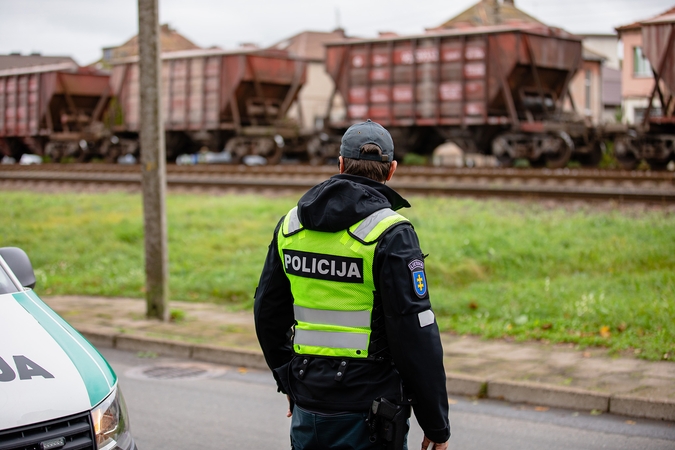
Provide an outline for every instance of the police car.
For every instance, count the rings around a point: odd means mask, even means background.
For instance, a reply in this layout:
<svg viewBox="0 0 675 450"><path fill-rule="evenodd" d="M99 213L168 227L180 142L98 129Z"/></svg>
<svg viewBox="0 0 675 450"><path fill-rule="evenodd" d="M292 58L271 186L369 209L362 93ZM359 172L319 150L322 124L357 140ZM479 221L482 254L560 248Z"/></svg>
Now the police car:
<svg viewBox="0 0 675 450"><path fill-rule="evenodd" d="M116 375L102 355L84 338L41 300L32 289L36 280L30 260L24 251L15 247L0 248L0 450L25 449L56 450L76 449L109 450L135 450L136 446L129 429L128 415Z"/></svg>

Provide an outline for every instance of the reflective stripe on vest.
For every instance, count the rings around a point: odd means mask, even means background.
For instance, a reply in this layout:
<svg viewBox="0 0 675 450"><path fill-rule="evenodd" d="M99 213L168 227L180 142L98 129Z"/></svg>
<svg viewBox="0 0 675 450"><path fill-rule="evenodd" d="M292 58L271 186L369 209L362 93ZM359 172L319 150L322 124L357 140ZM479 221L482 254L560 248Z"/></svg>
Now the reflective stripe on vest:
<svg viewBox="0 0 675 450"><path fill-rule="evenodd" d="M407 222L406 218L388 208L379 210L345 230L334 232L322 232L303 228L296 206L288 212L277 237L278 249L284 271L289 280L294 301L295 329L292 349L298 354L348 358L367 358L370 340L373 303L373 293L375 289L373 267L376 244L382 234L397 223Z"/></svg>
<svg viewBox="0 0 675 450"><path fill-rule="evenodd" d="M370 215L361 222L353 233L356 237L364 241L371 231L384 219L391 216L398 215L396 212L388 208L374 212Z"/></svg>
<svg viewBox="0 0 675 450"><path fill-rule="evenodd" d="M288 229L287 234L293 233L297 231L301 228L301 224L298 215L298 208L296 205L288 214L289 217L288 222Z"/></svg>
<svg viewBox="0 0 675 450"><path fill-rule="evenodd" d="M295 320L299 321L320 324L353 327L369 327L371 318L369 310L359 311L323 310L304 307L298 305L294 305Z"/></svg>
<svg viewBox="0 0 675 450"><path fill-rule="evenodd" d="M370 334L364 333L331 332L325 331L321 331L297 329L294 338L294 347L308 345L314 347L341 349L362 349L364 353L367 349Z"/></svg>

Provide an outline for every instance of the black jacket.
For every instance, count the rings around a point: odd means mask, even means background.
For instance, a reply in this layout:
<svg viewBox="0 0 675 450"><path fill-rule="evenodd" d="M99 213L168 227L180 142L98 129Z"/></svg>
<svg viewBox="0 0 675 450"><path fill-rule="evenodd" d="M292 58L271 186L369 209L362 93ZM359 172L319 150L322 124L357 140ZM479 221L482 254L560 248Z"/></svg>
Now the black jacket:
<svg viewBox="0 0 675 450"><path fill-rule="evenodd" d="M318 411L366 411L374 399L382 397L413 405L416 417L426 436L434 442L445 442L450 435L443 355L437 323L421 327L419 314L431 308L427 288L422 298L415 290L410 262L424 260L415 231L409 223L398 224L385 232L376 245L374 264L375 285L377 290L372 317L370 356L367 360L349 360L345 370L341 358L311 357L294 354L290 342L291 329L294 324L293 299L277 248L277 236L283 217L275 229L255 296L254 314L257 335L267 363L272 370L280 390L290 395L298 405ZM380 209L410 207L409 203L388 186L366 178L344 174L334 176L309 190L298 202L298 214L303 227L312 230L334 232L343 230Z"/></svg>

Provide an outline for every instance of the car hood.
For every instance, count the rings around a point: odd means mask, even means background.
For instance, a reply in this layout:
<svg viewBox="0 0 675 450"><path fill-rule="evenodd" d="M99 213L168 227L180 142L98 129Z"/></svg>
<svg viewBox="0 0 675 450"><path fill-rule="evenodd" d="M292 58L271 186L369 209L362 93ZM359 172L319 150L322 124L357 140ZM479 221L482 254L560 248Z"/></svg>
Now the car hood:
<svg viewBox="0 0 675 450"><path fill-rule="evenodd" d="M19 293L0 295L0 429L11 428L79 413L91 409L103 400L113 389L117 381L115 373L96 349L64 320L49 308L32 290Z"/></svg>

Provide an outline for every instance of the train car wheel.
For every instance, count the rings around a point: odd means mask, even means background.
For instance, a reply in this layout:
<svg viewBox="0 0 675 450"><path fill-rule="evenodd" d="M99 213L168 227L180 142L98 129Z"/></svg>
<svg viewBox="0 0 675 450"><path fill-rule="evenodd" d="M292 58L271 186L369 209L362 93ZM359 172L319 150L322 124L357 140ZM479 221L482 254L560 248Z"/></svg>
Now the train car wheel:
<svg viewBox="0 0 675 450"><path fill-rule="evenodd" d="M493 140L491 145L492 149L492 153L496 158L500 167L512 167L514 163L514 159L511 155L512 149L507 137L505 136L499 136Z"/></svg>
<svg viewBox="0 0 675 450"><path fill-rule="evenodd" d="M6 156L10 158L12 157L10 146L9 146L4 138L0 138L0 156Z"/></svg>
<svg viewBox="0 0 675 450"><path fill-rule="evenodd" d="M581 164L585 167L596 167L601 161L606 148L604 142L598 141L593 144L592 149L587 153L578 154L577 158Z"/></svg>
<svg viewBox="0 0 675 450"><path fill-rule="evenodd" d="M323 147L323 143L319 136L313 136L308 142L306 147L307 151L307 155L310 165L315 166L320 165L324 163Z"/></svg>
<svg viewBox="0 0 675 450"><path fill-rule="evenodd" d="M316 136L311 138L307 145L307 154L310 165L315 166L328 164L337 160L339 156L339 150L340 142L334 142L326 135L322 137ZM396 152L397 159L400 159L398 148L396 147Z"/></svg>
<svg viewBox="0 0 675 450"><path fill-rule="evenodd" d="M509 155L507 154L503 154L496 157L496 158L500 167L512 167L514 163L514 159Z"/></svg>
<svg viewBox="0 0 675 450"><path fill-rule="evenodd" d="M562 132L560 136L556 137L554 150L545 153L543 157L547 167L553 169L564 168L570 160L574 147L574 145L569 136L565 133Z"/></svg>
<svg viewBox="0 0 675 450"><path fill-rule="evenodd" d="M618 138L615 142L614 155L620 166L625 170L634 170L639 161L636 155L636 150L635 145L630 138Z"/></svg>
<svg viewBox="0 0 675 450"><path fill-rule="evenodd" d="M247 145L243 138L239 137L234 137L227 141L225 148L225 151L229 153L232 157L232 163L237 164L241 163L243 156L247 155L249 150Z"/></svg>
<svg viewBox="0 0 675 450"><path fill-rule="evenodd" d="M113 144L108 140L102 144L101 152L103 156L103 160L108 163L116 163L118 159L121 155L121 149L119 145Z"/></svg>
<svg viewBox="0 0 675 450"><path fill-rule="evenodd" d="M546 158L543 156L541 157L536 159L532 159L528 160L529 162L530 167L535 168L543 168L547 167L547 162Z"/></svg>
<svg viewBox="0 0 675 450"><path fill-rule="evenodd" d="M638 161L634 154L630 153L620 155L616 154L616 159L621 167L626 170L633 170L638 165Z"/></svg>
<svg viewBox="0 0 675 450"><path fill-rule="evenodd" d="M267 164L271 165L278 164L282 157L282 148L278 146L274 140L269 138L258 138L255 143L255 153L260 156L264 157L267 161Z"/></svg>
<svg viewBox="0 0 675 450"><path fill-rule="evenodd" d="M647 163L649 164L651 170L666 170L669 163L671 159L670 157L666 157L665 159L652 159L654 158L647 159Z"/></svg>

